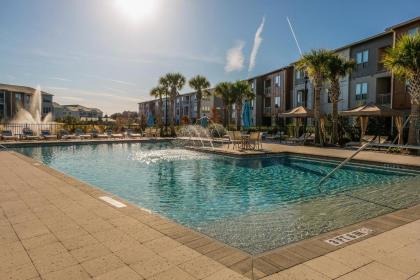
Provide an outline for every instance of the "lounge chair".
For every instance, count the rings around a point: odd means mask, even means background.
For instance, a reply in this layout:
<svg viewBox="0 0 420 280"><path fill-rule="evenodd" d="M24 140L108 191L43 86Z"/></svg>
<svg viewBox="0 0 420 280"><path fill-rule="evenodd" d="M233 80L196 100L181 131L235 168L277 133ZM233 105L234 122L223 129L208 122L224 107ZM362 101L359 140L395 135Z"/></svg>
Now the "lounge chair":
<svg viewBox="0 0 420 280"><path fill-rule="evenodd" d="M70 134L67 130L63 129L61 130L60 130L59 134L59 138L65 140L73 139L77 139L79 137L74 134Z"/></svg>
<svg viewBox="0 0 420 280"><path fill-rule="evenodd" d="M89 135L90 134L92 138L97 138L98 136L98 132L94 127L91 131L90 129Z"/></svg>
<svg viewBox="0 0 420 280"><path fill-rule="evenodd" d="M142 135L138 133L134 133L131 129L128 129L127 132L127 137L130 138L137 138L142 137Z"/></svg>
<svg viewBox="0 0 420 280"><path fill-rule="evenodd" d="M145 128L144 135L147 137L151 137L152 136L151 133L151 128Z"/></svg>
<svg viewBox="0 0 420 280"><path fill-rule="evenodd" d="M361 140L361 141L358 142L354 141L349 142L344 145L347 147L356 147L356 148L361 146L366 143L379 140L378 138L377 140L375 135L364 135Z"/></svg>
<svg viewBox="0 0 420 280"><path fill-rule="evenodd" d="M5 140L17 140L20 138L16 135L13 135L12 131L10 130L4 130L1 132L0 139Z"/></svg>
<svg viewBox="0 0 420 280"><path fill-rule="evenodd" d="M92 135L91 134L87 134L84 132L79 128L78 127L75 131L75 135L81 139L91 139L92 137Z"/></svg>
<svg viewBox="0 0 420 280"><path fill-rule="evenodd" d="M23 139L28 140L40 140L40 137L35 134L32 129L31 129L27 127L24 127L22 131L22 135Z"/></svg>
<svg viewBox="0 0 420 280"><path fill-rule="evenodd" d="M111 138L124 138L124 135L121 133L111 133Z"/></svg>
<svg viewBox="0 0 420 280"><path fill-rule="evenodd" d="M109 135L108 134L108 130L102 133L97 134L96 137L96 138L101 139L107 139L111 136Z"/></svg>
<svg viewBox="0 0 420 280"><path fill-rule="evenodd" d="M292 144L305 144L305 143L310 141L314 141L315 137L316 136L312 133L305 132L307 133L303 133L300 137L296 138L291 138L287 139L287 143L288 142Z"/></svg>
<svg viewBox="0 0 420 280"><path fill-rule="evenodd" d="M41 138L43 138L45 140L55 140L57 139L57 135L53 134L51 134L50 130L41 130Z"/></svg>

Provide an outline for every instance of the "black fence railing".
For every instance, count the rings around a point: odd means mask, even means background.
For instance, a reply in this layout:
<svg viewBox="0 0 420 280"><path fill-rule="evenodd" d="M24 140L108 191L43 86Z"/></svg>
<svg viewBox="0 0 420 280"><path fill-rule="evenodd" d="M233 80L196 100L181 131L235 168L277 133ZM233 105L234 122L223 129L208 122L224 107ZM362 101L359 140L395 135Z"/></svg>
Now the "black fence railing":
<svg viewBox="0 0 420 280"><path fill-rule="evenodd" d="M64 125L60 123L43 123L39 124L21 123L0 123L0 132L5 130L10 131L15 135L18 136L22 135L24 130L29 131L27 130L31 130L35 135L40 135L42 131L47 130L52 134L58 134L58 132L62 129Z"/></svg>

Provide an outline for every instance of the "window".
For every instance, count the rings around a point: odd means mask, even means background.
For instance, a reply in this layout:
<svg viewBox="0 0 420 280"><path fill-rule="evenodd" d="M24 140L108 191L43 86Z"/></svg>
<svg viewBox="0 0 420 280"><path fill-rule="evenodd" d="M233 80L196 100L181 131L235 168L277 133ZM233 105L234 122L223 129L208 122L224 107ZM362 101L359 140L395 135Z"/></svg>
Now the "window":
<svg viewBox="0 0 420 280"><path fill-rule="evenodd" d="M363 64L363 65L368 62L369 52L368 50L363 50L365 51L357 52L356 55L356 63L359 64Z"/></svg>
<svg viewBox="0 0 420 280"><path fill-rule="evenodd" d="M269 80L265 80L264 86L266 87L264 88L270 88L271 86L271 79L267 79Z"/></svg>
<svg viewBox="0 0 420 280"><path fill-rule="evenodd" d="M255 80L253 80L250 84L252 89L255 90Z"/></svg>
<svg viewBox="0 0 420 280"><path fill-rule="evenodd" d="M280 106L280 96L276 96L275 99L275 108L279 108Z"/></svg>
<svg viewBox="0 0 420 280"><path fill-rule="evenodd" d="M304 78L304 75L303 70L297 70L296 73L296 79L300 79Z"/></svg>
<svg viewBox="0 0 420 280"><path fill-rule="evenodd" d="M279 74L277 77L276 75L274 79L275 83L275 86L279 87L280 86L281 78Z"/></svg>
<svg viewBox="0 0 420 280"><path fill-rule="evenodd" d="M368 91L368 83L364 82L366 83L357 83L356 86L356 100L363 100L367 99Z"/></svg>
<svg viewBox="0 0 420 280"><path fill-rule="evenodd" d="M417 33L419 33L420 27L417 26L417 27L412 28L407 31L407 34L411 36L413 36Z"/></svg>

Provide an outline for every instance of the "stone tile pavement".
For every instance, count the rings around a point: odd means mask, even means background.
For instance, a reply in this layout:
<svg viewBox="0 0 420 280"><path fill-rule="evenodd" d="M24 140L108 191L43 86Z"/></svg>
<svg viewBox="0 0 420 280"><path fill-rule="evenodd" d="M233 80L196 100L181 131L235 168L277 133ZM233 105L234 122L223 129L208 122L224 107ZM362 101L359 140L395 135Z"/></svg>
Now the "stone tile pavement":
<svg viewBox="0 0 420 280"><path fill-rule="evenodd" d="M187 280L191 279L220 280L249 279L251 263L248 255L205 237L163 218L131 205L118 209L98 199L103 192L16 154L7 152L0 152L0 279L156 279ZM275 261L265 260L255 264L254 277L268 279L420 279L420 220L416 220L377 235L278 272ZM411 211L420 212L420 206Z"/></svg>

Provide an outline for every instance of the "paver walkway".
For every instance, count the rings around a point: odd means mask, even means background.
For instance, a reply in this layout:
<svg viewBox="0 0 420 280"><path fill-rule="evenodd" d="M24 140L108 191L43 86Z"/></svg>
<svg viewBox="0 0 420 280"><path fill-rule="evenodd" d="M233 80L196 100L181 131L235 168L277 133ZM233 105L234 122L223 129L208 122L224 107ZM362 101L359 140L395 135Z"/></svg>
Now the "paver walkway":
<svg viewBox="0 0 420 280"><path fill-rule="evenodd" d="M0 152L0 279L140 279L185 280L194 279L233 280L246 278L201 252L215 250L212 244L200 244L200 238L195 241L201 250L195 250L184 244L185 238L180 231L178 238L172 238L164 233L173 228L173 224L134 206L118 209L98 199L103 193L67 176L54 173L47 168L8 152ZM264 278L268 280L281 279L412 279L420 279L420 219L405 225L356 243ZM420 212L420 207L416 207L415 211Z"/></svg>

